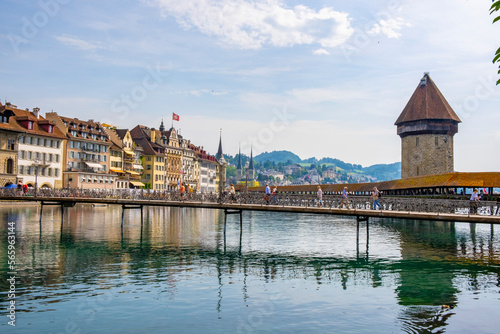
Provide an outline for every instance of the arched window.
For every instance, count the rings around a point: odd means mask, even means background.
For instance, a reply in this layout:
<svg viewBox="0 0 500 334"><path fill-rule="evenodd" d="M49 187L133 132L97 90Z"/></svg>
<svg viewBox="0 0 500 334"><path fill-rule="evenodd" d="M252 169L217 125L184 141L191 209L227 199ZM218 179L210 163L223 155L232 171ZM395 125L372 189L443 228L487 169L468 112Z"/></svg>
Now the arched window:
<svg viewBox="0 0 500 334"><path fill-rule="evenodd" d="M6 173L9 174L13 174L14 170L14 163L13 159L8 158L10 159L7 160L6 169Z"/></svg>

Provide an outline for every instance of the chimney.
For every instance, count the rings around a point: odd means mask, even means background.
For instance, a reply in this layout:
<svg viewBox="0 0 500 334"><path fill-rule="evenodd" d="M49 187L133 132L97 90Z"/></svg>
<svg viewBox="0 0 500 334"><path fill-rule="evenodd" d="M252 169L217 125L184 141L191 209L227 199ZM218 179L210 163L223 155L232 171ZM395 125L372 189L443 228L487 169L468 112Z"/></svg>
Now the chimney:
<svg viewBox="0 0 500 334"><path fill-rule="evenodd" d="M33 108L33 113L38 120L39 117L39 113L40 109L38 107L34 107L36 108Z"/></svg>

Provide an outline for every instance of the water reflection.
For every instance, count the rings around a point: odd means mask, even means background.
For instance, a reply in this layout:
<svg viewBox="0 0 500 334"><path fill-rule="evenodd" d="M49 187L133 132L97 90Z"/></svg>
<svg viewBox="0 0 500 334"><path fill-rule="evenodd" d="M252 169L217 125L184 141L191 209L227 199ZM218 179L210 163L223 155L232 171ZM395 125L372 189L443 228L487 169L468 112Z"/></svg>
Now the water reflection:
<svg viewBox="0 0 500 334"><path fill-rule="evenodd" d="M500 287L498 238L490 226L433 222L388 220L371 220L369 229L364 222L356 231L356 222L349 218L296 214L244 213L241 229L238 215L228 216L224 234L224 211L147 207L142 220L140 210L128 210L121 229L121 206L97 208L86 206L65 209L63 225L60 207L45 208L40 228L38 207L20 206L0 209L3 222L16 222L18 241L16 248L18 259L20 313L64 312L59 305L67 305L70 301L92 300L94 305L80 304L80 322L97 324L96 311L112 305L126 315L125 301L139 293L148 295L148 305L140 306L152 313L151 305L169 305L174 315L185 322L194 321L182 314L202 313L215 308L220 323L215 323L222 332L237 328L275 330L288 321L300 321L299 331L318 330L324 326L335 332L362 332L367 323L380 322L380 332L392 332L395 320L401 331L411 333L440 333L458 321L457 306L479 297L472 295L478 291L487 298L498 293ZM238 306L240 302L248 308L256 299L261 309L273 308L273 319L251 324L248 320L256 314ZM351 307L350 300L361 301L354 313L342 316L348 321L345 325L331 314ZM4 267L6 262L6 224L1 227L0 258ZM1 306L6 305L6 270L2 270L1 289ZM229 324L225 315L239 309ZM378 306L387 310L379 315L371 311ZM200 321L218 321L206 314ZM312 323L305 318L313 315L320 318ZM308 292L314 285L317 292ZM365 299L373 294L374 301ZM42 320L34 317L32 323Z"/></svg>

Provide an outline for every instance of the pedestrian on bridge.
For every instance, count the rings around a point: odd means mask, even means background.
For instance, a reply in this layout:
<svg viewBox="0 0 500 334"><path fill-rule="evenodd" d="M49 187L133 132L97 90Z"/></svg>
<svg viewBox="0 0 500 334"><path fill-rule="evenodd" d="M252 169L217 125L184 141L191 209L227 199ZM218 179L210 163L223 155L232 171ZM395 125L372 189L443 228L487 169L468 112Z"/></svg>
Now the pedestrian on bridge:
<svg viewBox="0 0 500 334"><path fill-rule="evenodd" d="M265 191L265 196L264 198L266 202L266 205L269 205L270 203L271 190L268 184L266 184Z"/></svg>
<svg viewBox="0 0 500 334"><path fill-rule="evenodd" d="M374 186L372 193L371 197L372 197L374 202L373 203L373 210L377 210L376 209L378 206L382 211L382 207L379 202L380 193L376 186L375 188Z"/></svg>
<svg viewBox="0 0 500 334"><path fill-rule="evenodd" d="M478 203L480 200L478 194L478 190L476 189L474 189L472 194L470 198L470 214L477 214Z"/></svg>
<svg viewBox="0 0 500 334"><path fill-rule="evenodd" d="M273 189L272 194L273 198L273 202L275 206L277 203L277 186L274 186Z"/></svg>
<svg viewBox="0 0 500 334"><path fill-rule="evenodd" d="M323 193L322 190L319 184L317 187L318 191L317 189L317 203L316 203L318 207L324 206L323 205L322 197Z"/></svg>
<svg viewBox="0 0 500 334"><path fill-rule="evenodd" d="M342 200L339 206L339 208L341 208L345 205L347 209L350 209L348 199L348 188L346 187L344 187L344 190L342 192Z"/></svg>

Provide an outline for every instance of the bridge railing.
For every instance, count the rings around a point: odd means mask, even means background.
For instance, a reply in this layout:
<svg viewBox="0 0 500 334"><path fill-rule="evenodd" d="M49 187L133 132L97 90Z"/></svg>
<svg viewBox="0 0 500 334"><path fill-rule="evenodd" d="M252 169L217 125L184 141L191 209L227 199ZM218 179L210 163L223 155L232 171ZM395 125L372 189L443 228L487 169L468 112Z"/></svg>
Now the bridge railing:
<svg viewBox="0 0 500 334"><path fill-rule="evenodd" d="M342 202L341 195L323 195L323 200L320 204L315 195L311 194L292 194L286 193L278 194L275 198L272 194L267 199L263 193L249 192L244 192L233 195L224 192L221 197L216 193L186 193L182 195L178 192L170 192L136 189L104 189L100 190L67 188L63 189L42 189L37 189L36 196L42 198L66 197L81 198L111 199L153 200L168 201L184 201L218 203L291 206L311 207L318 206L329 208L338 208ZM384 210L399 211L467 214L471 213L470 201L461 199L447 199L408 197L399 197L387 196L378 200ZM374 203L369 196L350 196L348 201L350 209L372 209ZM482 201L478 203L477 214L488 215L500 214L500 209L495 201ZM6 196L19 197L24 196L35 197L34 189L29 189L27 193L13 189L0 189L0 196Z"/></svg>

